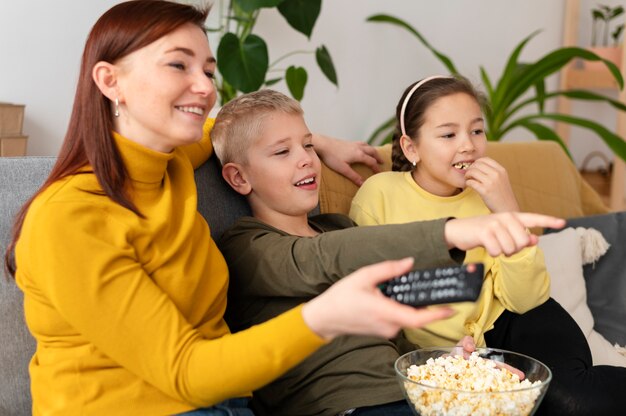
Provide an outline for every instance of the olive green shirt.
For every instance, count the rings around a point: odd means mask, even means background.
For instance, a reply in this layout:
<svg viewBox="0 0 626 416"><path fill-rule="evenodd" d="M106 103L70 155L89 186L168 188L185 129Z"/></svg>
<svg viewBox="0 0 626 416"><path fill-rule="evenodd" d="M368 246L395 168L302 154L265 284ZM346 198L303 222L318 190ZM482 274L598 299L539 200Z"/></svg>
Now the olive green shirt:
<svg viewBox="0 0 626 416"><path fill-rule="evenodd" d="M318 295L341 278L363 266L381 261L414 256L416 269L448 265L463 261L464 252L448 249L444 240L445 219L397 225L358 227L345 215L325 214L309 218L310 225L321 233L314 237L303 237L291 235L251 217L241 218L220 240L219 246L229 265L230 281L226 319L233 332L261 323ZM393 365L399 354L398 348L391 340L362 336L341 336L321 348L297 366L269 385L253 393L252 407L260 415L334 415L347 409L381 404L402 400L403 396L395 378Z"/></svg>

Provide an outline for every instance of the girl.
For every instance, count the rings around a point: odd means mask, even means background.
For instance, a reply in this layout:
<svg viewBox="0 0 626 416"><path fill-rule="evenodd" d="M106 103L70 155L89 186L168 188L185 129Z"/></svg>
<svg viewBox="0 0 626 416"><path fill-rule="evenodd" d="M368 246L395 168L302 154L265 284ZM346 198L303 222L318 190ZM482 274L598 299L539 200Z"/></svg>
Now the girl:
<svg viewBox="0 0 626 416"><path fill-rule="evenodd" d="M217 98L212 80L216 64L203 27L208 12L187 5L159 0L138 0L118 4L106 12L93 27L85 46L72 116L58 160L45 184L19 213L5 258L6 267L24 293L26 321L38 344L30 368L33 414L152 415L177 414L204 407L202 415L249 414L245 398L213 406L226 399L245 396L288 370L341 333L391 336L402 326L414 327L449 315L449 310L417 311L381 297L376 283L409 270L412 260L388 262L361 269L320 296L252 329L231 335L224 320L228 275L225 261L210 237L208 225L198 212L193 170L209 157L212 149L208 136L202 137L206 118Z"/></svg>
<svg viewBox="0 0 626 416"><path fill-rule="evenodd" d="M494 212L519 211L518 206L504 168L495 161L485 156L486 145L485 122L482 114L483 98L466 79L459 77L432 76L413 84L406 89L397 107L397 128L392 147L392 172L377 174L366 181L353 200L350 215L359 225L397 223L446 217L467 217ZM541 251L536 247L528 247L514 255L493 257L481 247L468 251L465 262L484 262L485 274L482 292L476 304L462 304L455 306L457 313L451 320L434 323L421 330L408 329L404 331L409 340L420 346L451 345L465 334L473 336L476 344L522 352L543 361L552 369L554 378L540 411L546 414L615 414L626 405L622 391L626 386L626 369L606 366L592 367L590 351L583 334L574 321L561 306L549 297L549 280Z"/></svg>

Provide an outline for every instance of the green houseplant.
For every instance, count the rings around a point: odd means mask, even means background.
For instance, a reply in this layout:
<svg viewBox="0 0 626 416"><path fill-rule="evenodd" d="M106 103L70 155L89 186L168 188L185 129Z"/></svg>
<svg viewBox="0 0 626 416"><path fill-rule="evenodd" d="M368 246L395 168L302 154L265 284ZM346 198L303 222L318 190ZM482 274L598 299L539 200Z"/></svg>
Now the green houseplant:
<svg viewBox="0 0 626 416"><path fill-rule="evenodd" d="M598 7L591 10L592 14L592 27L591 46L589 50L602 57L620 66L621 48L620 42L624 29L624 24L617 25L612 32L610 28L613 20L623 15L624 11L623 6L610 7L605 5L598 5ZM585 68L592 70L602 70L603 68L599 62L585 62Z"/></svg>
<svg viewBox="0 0 626 416"><path fill-rule="evenodd" d="M612 33L610 30L610 22L624 13L624 7L622 6L611 7L606 5L598 5L597 8L592 9L592 34L591 47L600 46L609 46L609 32L612 40L613 46L618 46L622 34L624 29L624 24L617 25ZM600 37L601 42L598 41L598 31L601 31Z"/></svg>
<svg viewBox="0 0 626 416"><path fill-rule="evenodd" d="M524 47L538 32L534 32L519 43L509 57L505 67L497 80L491 78L482 66L480 72L489 104L485 112L488 140L499 141L514 128L523 128L529 131L539 140L552 140L557 142L567 151L566 147L554 129L539 121L553 121L567 123L590 130L598 136L621 158L626 160L626 144L623 139L603 126L591 120L562 114L545 112L545 102L561 96L572 99L598 101L604 102L622 111L626 111L626 105L616 100L590 91L575 89L559 91L546 91L546 79L557 72L574 59L578 59L603 62L622 89L625 81L616 65L585 49L574 47L559 48L530 63L520 63L519 57ZM450 58L433 47L417 30L401 19L383 14L378 14L369 17L366 21L391 24L408 31L442 63L451 74L460 74ZM396 119L392 117L375 130L368 140L369 143L385 143L391 140Z"/></svg>
<svg viewBox="0 0 626 416"><path fill-rule="evenodd" d="M253 33L254 28L261 10L275 8L285 19L290 26L310 39L311 34L321 9L321 0L230 0L225 8L222 4L220 27L207 30L221 34L217 50L217 66L219 74L216 81L220 101L222 105L234 98L241 92L245 93L257 90L263 86L274 85L284 79L291 94L296 100L302 100L308 76L305 68L293 65L279 69L277 65L289 57L301 53L312 53L308 51L295 51L282 56L270 63L267 44L261 37ZM321 45L314 51L318 66L329 81L338 86L336 72L330 55L325 45ZM277 71L281 75L273 76Z"/></svg>

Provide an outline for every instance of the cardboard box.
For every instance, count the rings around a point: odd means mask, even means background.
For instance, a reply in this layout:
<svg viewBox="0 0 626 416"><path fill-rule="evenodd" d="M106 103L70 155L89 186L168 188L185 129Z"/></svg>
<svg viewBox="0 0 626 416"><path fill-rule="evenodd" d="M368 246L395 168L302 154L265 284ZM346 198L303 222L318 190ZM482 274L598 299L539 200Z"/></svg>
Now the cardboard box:
<svg viewBox="0 0 626 416"><path fill-rule="evenodd" d="M0 103L0 136L17 136L22 135L23 122L24 118L24 105L18 105L7 103Z"/></svg>
<svg viewBox="0 0 626 416"><path fill-rule="evenodd" d="M28 136L16 135L18 136L10 136L0 137L0 156L26 156L27 142Z"/></svg>

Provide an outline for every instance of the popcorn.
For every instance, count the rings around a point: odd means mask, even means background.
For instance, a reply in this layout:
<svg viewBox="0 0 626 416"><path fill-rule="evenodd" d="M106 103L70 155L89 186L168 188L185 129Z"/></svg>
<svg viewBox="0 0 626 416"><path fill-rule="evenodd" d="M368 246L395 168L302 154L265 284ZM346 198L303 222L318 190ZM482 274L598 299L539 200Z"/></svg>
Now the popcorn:
<svg viewBox="0 0 626 416"><path fill-rule="evenodd" d="M426 416L505 415L518 416L531 414L535 403L541 393L539 388L532 388L540 385L541 381L531 382L525 379L521 381L517 375L504 368L498 367L495 361L481 358L475 351L466 359L461 356L448 356L428 359L426 363L420 366L412 365L407 369L407 377L423 385L405 382L405 387L408 398L420 415ZM435 389L424 386L440 388Z"/></svg>

